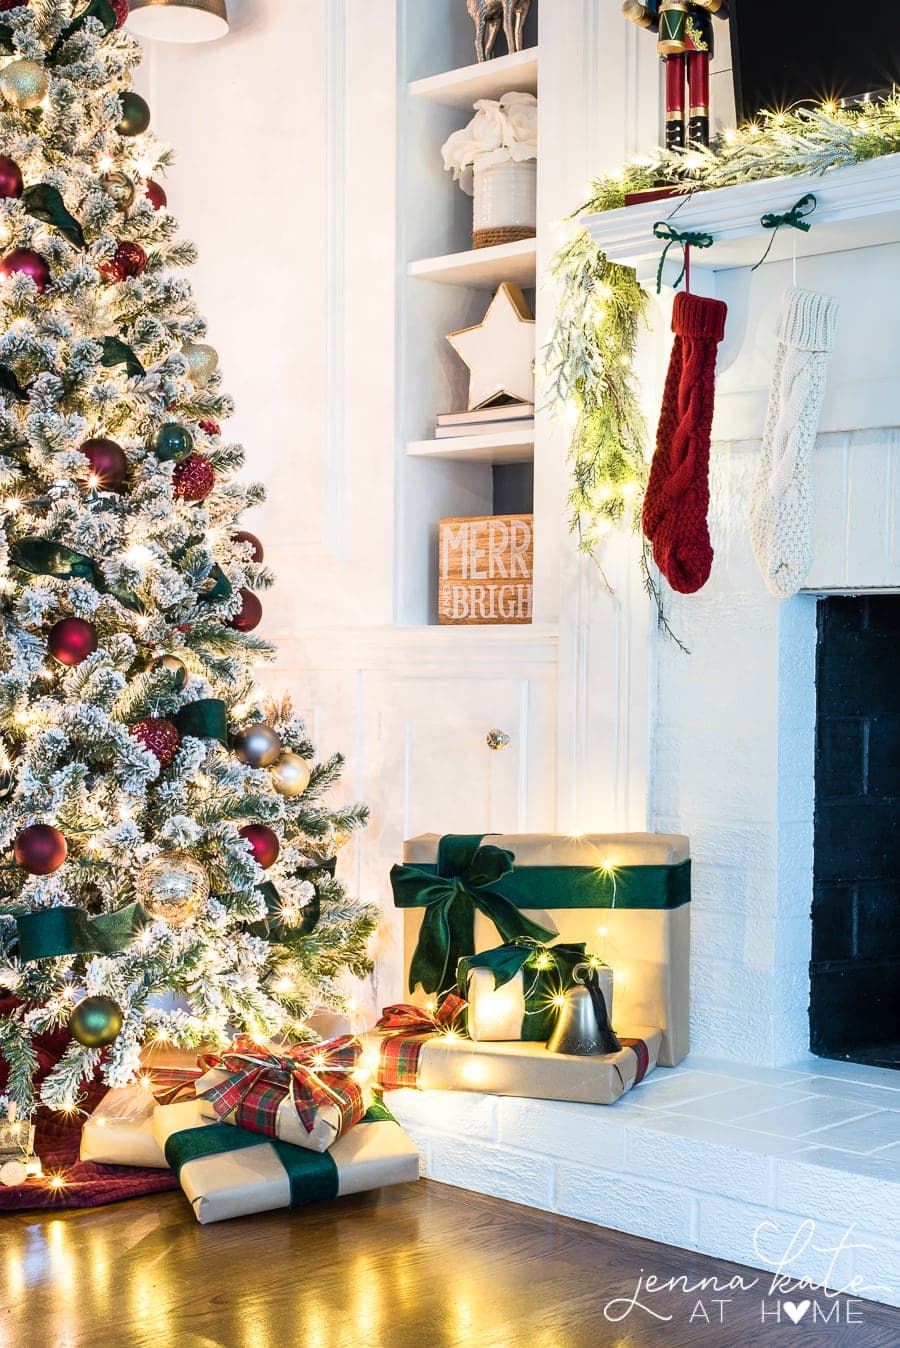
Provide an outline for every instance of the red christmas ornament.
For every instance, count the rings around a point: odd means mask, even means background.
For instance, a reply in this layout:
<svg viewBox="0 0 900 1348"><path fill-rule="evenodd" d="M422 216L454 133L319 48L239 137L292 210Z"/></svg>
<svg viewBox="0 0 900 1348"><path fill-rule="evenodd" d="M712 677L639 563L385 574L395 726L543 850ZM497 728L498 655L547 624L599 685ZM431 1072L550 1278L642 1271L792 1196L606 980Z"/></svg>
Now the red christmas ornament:
<svg viewBox="0 0 900 1348"><path fill-rule="evenodd" d="M35 824L24 829L17 835L14 845L14 854L16 863L31 874L49 874L59 869L65 861L67 854L67 843L62 833L54 827L42 824Z"/></svg>
<svg viewBox="0 0 900 1348"><path fill-rule="evenodd" d="M88 622L78 618L70 617L58 621L48 632L48 649L55 659L65 665L76 666L96 650L98 645L98 639L94 627Z"/></svg>
<svg viewBox="0 0 900 1348"><path fill-rule="evenodd" d="M242 827L239 831L240 836L249 842L255 859L263 869L268 869L278 857L280 848L278 837L273 830L264 825L253 824Z"/></svg>
<svg viewBox="0 0 900 1348"><path fill-rule="evenodd" d="M176 497L189 501L200 501L205 499L211 492L215 483L215 471L209 460L199 453L192 453L176 466L173 473L173 490Z"/></svg>
<svg viewBox="0 0 900 1348"><path fill-rule="evenodd" d="M24 187L22 175L18 165L10 158L6 156L0 156L0 198L19 198L23 194Z"/></svg>
<svg viewBox="0 0 900 1348"><path fill-rule="evenodd" d="M171 721L160 718L146 718L131 726L131 732L140 743L153 754L164 768L170 765L174 759L181 742L180 732Z"/></svg>
<svg viewBox="0 0 900 1348"><path fill-rule="evenodd" d="M251 532L242 530L235 533L233 537L235 542L249 544L252 551L252 560L256 563L262 563L264 556L264 551L263 546L258 538Z"/></svg>
<svg viewBox="0 0 900 1348"><path fill-rule="evenodd" d="M167 194L161 185L152 180L147 180L144 184L144 194L150 201L155 212L167 206Z"/></svg>
<svg viewBox="0 0 900 1348"><path fill-rule="evenodd" d="M29 0L0 0L0 12L6 12L22 4L26 4Z"/></svg>
<svg viewBox="0 0 900 1348"><path fill-rule="evenodd" d="M139 276L144 270L147 264L147 257L143 248L137 243L130 241L122 241L118 245L115 253L112 258L102 263L99 268L101 275L112 283L121 282L127 278Z"/></svg>
<svg viewBox="0 0 900 1348"><path fill-rule="evenodd" d="M87 459L91 469L98 479L99 486L107 490L119 488L124 483L128 469L128 461L122 448L112 440L102 437L96 437L83 442L79 449Z"/></svg>
<svg viewBox="0 0 900 1348"><path fill-rule="evenodd" d="M229 625L236 630L246 632L254 630L262 619L262 606L256 595L246 588L241 588L240 592L241 602L241 609L234 617L229 620Z"/></svg>
<svg viewBox="0 0 900 1348"><path fill-rule="evenodd" d="M122 27L128 18L129 10L129 0L109 0L116 19L116 27ZM18 3L18 0L13 1Z"/></svg>
<svg viewBox="0 0 900 1348"><path fill-rule="evenodd" d="M199 425L200 429L210 436L219 436L221 433L221 426L217 420L210 418L200 420Z"/></svg>
<svg viewBox="0 0 900 1348"><path fill-rule="evenodd" d="M0 273L8 277L18 272L30 276L39 292L43 292L50 280L51 275L49 265L41 255L27 248L19 248L10 252L0 262Z"/></svg>

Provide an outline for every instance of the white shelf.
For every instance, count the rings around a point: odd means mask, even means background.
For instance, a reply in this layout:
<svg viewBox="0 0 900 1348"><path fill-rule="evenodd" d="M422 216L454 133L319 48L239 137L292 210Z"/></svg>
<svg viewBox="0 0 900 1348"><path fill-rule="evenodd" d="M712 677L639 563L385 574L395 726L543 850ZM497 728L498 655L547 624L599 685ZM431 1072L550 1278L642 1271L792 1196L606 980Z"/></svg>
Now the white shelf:
<svg viewBox="0 0 900 1348"><path fill-rule="evenodd" d="M524 287L534 287L536 280L536 239L530 238L499 245L414 261L408 265L408 275L413 278L483 289L494 289L503 281L512 281Z"/></svg>
<svg viewBox="0 0 900 1348"><path fill-rule="evenodd" d="M533 429L525 430L519 429L492 435L472 435L415 441L407 443L407 454L414 457L499 464L528 462L533 459L535 434Z"/></svg>
<svg viewBox="0 0 900 1348"><path fill-rule="evenodd" d="M411 82L408 87L410 96L471 112L474 101L480 98L496 99L510 91L537 93L538 81L538 47L534 47L515 53Z"/></svg>
<svg viewBox="0 0 900 1348"><path fill-rule="evenodd" d="M710 233L716 241L709 250L691 250L692 271L707 273L754 265L762 256L773 234L759 224L761 216L767 212L786 213L806 192L815 194L818 205L809 219L811 228L808 234L785 226L779 230L767 259L770 263L791 258L793 247L801 258L900 241L900 155L892 155L829 171L823 175L800 175L751 182L697 193L680 205L677 197L581 217L584 225L610 261L635 267L640 280L655 277L664 243L652 235L653 223L667 217L678 207L673 223L679 231L698 230ZM681 266L681 248L675 244L667 260L667 279L672 280Z"/></svg>

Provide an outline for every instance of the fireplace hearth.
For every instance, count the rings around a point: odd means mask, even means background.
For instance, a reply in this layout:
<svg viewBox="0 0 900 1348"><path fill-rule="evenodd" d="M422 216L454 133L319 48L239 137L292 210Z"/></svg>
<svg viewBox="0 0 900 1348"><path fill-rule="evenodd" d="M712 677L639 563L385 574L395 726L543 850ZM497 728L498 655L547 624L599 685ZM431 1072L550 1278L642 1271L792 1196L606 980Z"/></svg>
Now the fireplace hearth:
<svg viewBox="0 0 900 1348"><path fill-rule="evenodd" d="M818 602L816 681L817 703L815 781L814 880L810 1018L810 1048L817 1055L900 1069L900 676L900 595L824 598Z"/></svg>

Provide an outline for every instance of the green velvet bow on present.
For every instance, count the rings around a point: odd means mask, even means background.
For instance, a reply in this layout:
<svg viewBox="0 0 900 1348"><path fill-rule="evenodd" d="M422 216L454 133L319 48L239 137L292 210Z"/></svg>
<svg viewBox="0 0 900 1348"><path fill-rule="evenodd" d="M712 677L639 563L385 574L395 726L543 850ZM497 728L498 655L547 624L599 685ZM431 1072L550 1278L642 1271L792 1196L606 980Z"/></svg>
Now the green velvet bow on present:
<svg viewBox="0 0 900 1348"><path fill-rule="evenodd" d="M528 940L520 940L463 958L458 962L457 981L460 994L467 998L469 972L476 969L487 969L493 974L495 990L501 988L522 972L525 1012L521 1035L521 1040L540 1042L547 1040L554 1029L559 1013L558 998L575 984L574 969L588 960L585 943L560 943L548 946Z"/></svg>
<svg viewBox="0 0 900 1348"><path fill-rule="evenodd" d="M540 942L551 938L555 933L526 917L513 902L498 890L497 885L513 871L514 854L467 835L447 835L440 840L436 869L396 864L391 871L391 883L396 907L423 907L424 912L418 943L409 966L409 990L420 984L426 993L441 993L454 985L458 960L475 952L474 925L476 909L490 919L505 943L524 936Z"/></svg>

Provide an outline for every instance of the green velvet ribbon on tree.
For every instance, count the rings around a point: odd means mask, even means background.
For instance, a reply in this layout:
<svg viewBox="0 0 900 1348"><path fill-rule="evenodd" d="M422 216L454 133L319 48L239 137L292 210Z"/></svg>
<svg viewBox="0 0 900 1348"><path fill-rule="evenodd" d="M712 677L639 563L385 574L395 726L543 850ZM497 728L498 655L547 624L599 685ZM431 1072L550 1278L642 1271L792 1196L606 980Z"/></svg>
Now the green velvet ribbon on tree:
<svg viewBox="0 0 900 1348"><path fill-rule="evenodd" d="M513 855L494 847L482 847L482 835L448 835L440 840L437 863L395 866L390 874L396 908L426 908L410 971L410 991L419 980L426 992L444 992L446 975L453 986L457 960L474 952L474 901L465 878L456 890L454 877L467 870L476 850L509 858L509 864L486 886L492 903L496 900L504 921L513 909L521 930L503 929L484 903L476 905L493 921L505 942L527 935L545 941L557 934L530 921L518 910L589 909L675 909L691 901L691 860L674 865L594 866L542 865L513 867Z"/></svg>
<svg viewBox="0 0 900 1348"><path fill-rule="evenodd" d="M320 1152L270 1139L226 1123L214 1123L172 1133L165 1142L164 1153L167 1162L179 1177L183 1167L194 1160L266 1145L274 1149L288 1177L291 1209L319 1201L337 1198L339 1191L339 1174L337 1166L329 1151ZM393 1117L382 1103L372 1104L357 1126L375 1122L393 1121Z"/></svg>
<svg viewBox="0 0 900 1348"><path fill-rule="evenodd" d="M115 912L93 916L82 908L61 906L24 913L7 913L16 918L18 933L18 957L21 962L87 953L115 954L130 946L136 934L149 920L140 903L134 902Z"/></svg>
<svg viewBox="0 0 900 1348"><path fill-rule="evenodd" d="M85 246L85 239L82 227L75 217L69 212L58 189L47 183L39 183L24 189L20 199L25 211L34 218L57 229L70 243L82 250Z"/></svg>
<svg viewBox="0 0 900 1348"><path fill-rule="evenodd" d="M539 941L547 940L555 933L524 916L513 901L498 891L498 884L513 872L513 854L495 846L482 844L479 836L447 835L440 840L436 869L407 865L394 865L390 878L396 907L421 907L425 909L417 947L410 964L409 987L411 992L419 982L427 993L439 993L454 984L458 960L474 952L474 921L476 908L491 920L505 942L527 936Z"/></svg>
<svg viewBox="0 0 900 1348"><path fill-rule="evenodd" d="M141 377L147 372L131 347L117 337L106 336L101 341L102 352L101 359L101 365L105 368L113 368L124 363L128 377Z"/></svg>
<svg viewBox="0 0 900 1348"><path fill-rule="evenodd" d="M49 539L29 537L14 541L10 548L10 557L14 564L24 571L63 580L81 579L90 582L98 592L112 595L126 608L141 613L146 611L142 601L132 592L123 587L108 585L98 565L92 559L64 545Z"/></svg>
<svg viewBox="0 0 900 1348"><path fill-rule="evenodd" d="M27 403L29 399L29 392L21 386L14 372L8 365L0 364L0 392L8 394L16 401L20 403Z"/></svg>
<svg viewBox="0 0 900 1348"><path fill-rule="evenodd" d="M15 53L15 47L13 31L6 23L0 26L0 53L11 55Z"/></svg>
<svg viewBox="0 0 900 1348"><path fill-rule="evenodd" d="M215 739L227 747L229 741L227 704L221 699L207 698L185 704L172 718L182 736L190 736L200 739Z"/></svg>
<svg viewBox="0 0 900 1348"><path fill-rule="evenodd" d="M510 943L460 959L457 969L457 984L460 995L467 999L469 971L477 969L487 969L494 975L494 988L500 988L522 972L525 1009L521 1038L526 1041L546 1041L555 1027L559 1010L553 999L574 986L574 968L587 960L585 943L559 943L549 946L524 941Z"/></svg>
<svg viewBox="0 0 900 1348"><path fill-rule="evenodd" d="M268 881L257 887L258 891L266 900L267 916L247 926L247 931L258 938L275 942L289 942L292 938L309 935L318 924L321 914L321 900L318 889L308 904L304 906L300 923L296 926L285 926L282 916L283 904L279 893L273 882ZM313 876L323 871L334 877L337 859L333 857L311 865L296 868L293 873L295 878L312 880Z"/></svg>

